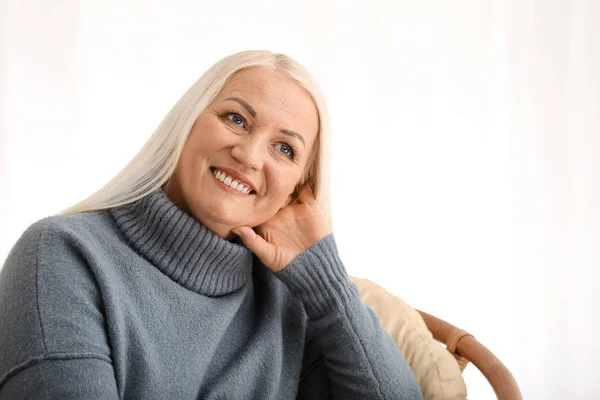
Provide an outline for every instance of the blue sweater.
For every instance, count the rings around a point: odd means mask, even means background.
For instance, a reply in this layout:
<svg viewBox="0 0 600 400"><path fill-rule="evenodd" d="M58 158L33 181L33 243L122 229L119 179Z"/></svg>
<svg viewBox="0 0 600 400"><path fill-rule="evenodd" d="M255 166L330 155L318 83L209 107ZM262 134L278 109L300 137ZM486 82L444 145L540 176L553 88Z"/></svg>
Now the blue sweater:
<svg viewBox="0 0 600 400"><path fill-rule="evenodd" d="M109 210L46 218L32 225L15 244L0 274L0 399L291 399L295 398L390 399L422 399L416 379L389 335L383 330L374 312L363 304L338 255L333 234L324 238L302 253L281 272L273 273L239 242L226 241L177 208L161 189L137 202Z"/></svg>

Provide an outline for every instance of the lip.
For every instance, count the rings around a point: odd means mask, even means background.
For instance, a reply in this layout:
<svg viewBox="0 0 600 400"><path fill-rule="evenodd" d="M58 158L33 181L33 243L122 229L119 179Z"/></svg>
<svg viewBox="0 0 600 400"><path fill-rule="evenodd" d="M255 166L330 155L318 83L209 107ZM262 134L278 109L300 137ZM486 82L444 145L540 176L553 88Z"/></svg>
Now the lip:
<svg viewBox="0 0 600 400"><path fill-rule="evenodd" d="M246 197L253 196L253 194L246 194L241 192L226 185L215 177L214 178L214 174L213 173L213 177L214 179L216 184L222 188L224 190L230 193L235 196Z"/></svg>
<svg viewBox="0 0 600 400"><path fill-rule="evenodd" d="M217 166L213 166L212 168L220 170L226 173L230 176L235 180L240 181L245 184L249 186L254 192L255 195L258 192L256 187L254 184L248 177L241 173L235 170L225 167Z"/></svg>

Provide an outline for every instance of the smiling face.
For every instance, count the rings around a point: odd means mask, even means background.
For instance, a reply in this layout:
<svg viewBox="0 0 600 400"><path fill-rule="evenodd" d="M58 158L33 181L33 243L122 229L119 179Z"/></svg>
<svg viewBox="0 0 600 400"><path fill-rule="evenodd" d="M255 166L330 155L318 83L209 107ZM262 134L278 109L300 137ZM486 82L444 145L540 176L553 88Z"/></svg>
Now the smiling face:
<svg viewBox="0 0 600 400"><path fill-rule="evenodd" d="M219 236L229 239L234 237L230 230L243 225L254 227L267 221L290 202L290 197L303 174L316 141L319 127L317 108L308 92L290 78L268 67L261 66L247 68L235 73L214 100L197 119L191 130L174 174L166 189L166 194L179 208L193 217ZM253 190L248 194L244 184L242 192L232 188L235 184L230 178L249 185ZM220 173L214 176L218 169L228 175Z"/></svg>

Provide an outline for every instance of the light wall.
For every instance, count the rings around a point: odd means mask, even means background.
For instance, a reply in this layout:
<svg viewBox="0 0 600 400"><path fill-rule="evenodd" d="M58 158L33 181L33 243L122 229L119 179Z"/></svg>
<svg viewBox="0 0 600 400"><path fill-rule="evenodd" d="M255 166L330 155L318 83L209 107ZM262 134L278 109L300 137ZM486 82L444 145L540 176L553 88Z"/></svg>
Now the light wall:
<svg viewBox="0 0 600 400"><path fill-rule="evenodd" d="M350 274L370 278L414 305L473 333L512 370L526 399L591 399L600 392L597 369L600 242L600 117L600 3L593 1L302 1L292 2L74 1L0 1L0 263L29 224L77 202L111 179L137 152L176 100L213 62L235 51L258 48L287 53L305 64L320 81L329 103L334 131L332 190L335 234L341 256ZM464 372L471 399L493 399L493 391L472 365Z"/></svg>

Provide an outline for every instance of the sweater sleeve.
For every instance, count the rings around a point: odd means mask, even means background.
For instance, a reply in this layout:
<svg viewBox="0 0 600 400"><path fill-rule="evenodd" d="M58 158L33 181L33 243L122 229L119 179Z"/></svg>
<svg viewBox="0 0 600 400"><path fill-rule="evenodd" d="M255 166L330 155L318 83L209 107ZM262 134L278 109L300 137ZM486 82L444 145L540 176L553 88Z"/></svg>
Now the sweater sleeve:
<svg viewBox="0 0 600 400"><path fill-rule="evenodd" d="M100 291L82 253L74 240L54 226L49 218L31 226L20 238L11 251L0 273L0 400L50 398L73 399L118 399L116 380L110 355Z"/></svg>
<svg viewBox="0 0 600 400"><path fill-rule="evenodd" d="M333 234L330 234L302 253L285 268L275 275L288 287L292 294L303 302L308 317L307 328L307 336L312 339L323 355L333 398L352 399L422 399L422 394L415 377L402 354L390 336L382 327L376 314L361 301L357 287L350 281L338 254Z"/></svg>

